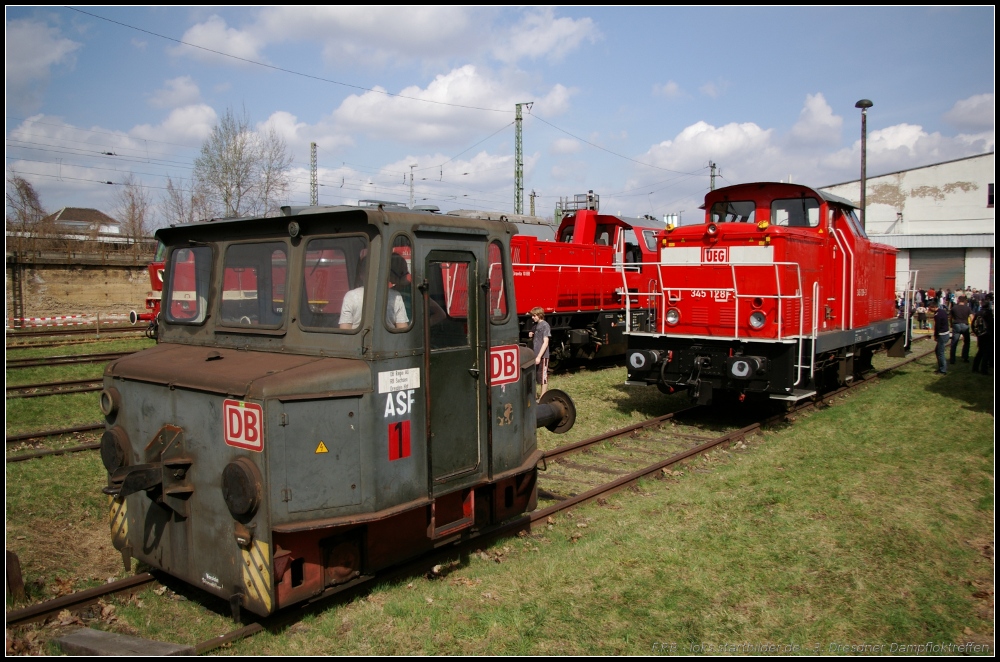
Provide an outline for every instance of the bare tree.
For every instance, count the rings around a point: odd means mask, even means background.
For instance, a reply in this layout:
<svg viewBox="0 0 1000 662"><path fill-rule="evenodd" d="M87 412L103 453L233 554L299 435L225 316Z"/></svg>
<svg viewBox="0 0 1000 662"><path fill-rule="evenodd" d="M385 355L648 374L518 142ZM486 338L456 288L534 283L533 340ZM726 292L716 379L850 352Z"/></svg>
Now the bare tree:
<svg viewBox="0 0 1000 662"><path fill-rule="evenodd" d="M260 135L260 208L258 213L269 215L276 215L280 213L280 205L287 200L289 188L288 171L292 163L292 159L287 153L285 142L277 133L273 127L268 127L266 131Z"/></svg>
<svg viewBox="0 0 1000 662"><path fill-rule="evenodd" d="M194 176L196 187L206 192L208 205L221 216L242 216L273 213L287 195L289 184L287 172L291 164L284 141L272 128L262 133L254 130L251 121L245 110L239 117L229 108L202 147L200 156L195 160Z"/></svg>
<svg viewBox="0 0 1000 662"><path fill-rule="evenodd" d="M161 200L161 209L162 215L168 225L172 224L189 223L209 218L213 215L209 205L207 192L197 186L193 180L186 185L182 178L176 183L168 176L166 192Z"/></svg>
<svg viewBox="0 0 1000 662"><path fill-rule="evenodd" d="M16 173L9 172L6 179L5 195L6 213L6 225L10 229L22 232L28 232L36 229L41 219L47 215L41 204L40 199L32 184Z"/></svg>
<svg viewBox="0 0 1000 662"><path fill-rule="evenodd" d="M47 233L42 221L47 214L41 204L40 199L32 184L16 173L8 171L5 188L5 224L11 234L7 239L7 248L19 253L26 250L32 250L36 247L39 236Z"/></svg>
<svg viewBox="0 0 1000 662"><path fill-rule="evenodd" d="M125 234L131 241L132 247L138 247L141 240L147 237L152 220L153 210L150 193L131 172L115 190L114 197L115 212Z"/></svg>

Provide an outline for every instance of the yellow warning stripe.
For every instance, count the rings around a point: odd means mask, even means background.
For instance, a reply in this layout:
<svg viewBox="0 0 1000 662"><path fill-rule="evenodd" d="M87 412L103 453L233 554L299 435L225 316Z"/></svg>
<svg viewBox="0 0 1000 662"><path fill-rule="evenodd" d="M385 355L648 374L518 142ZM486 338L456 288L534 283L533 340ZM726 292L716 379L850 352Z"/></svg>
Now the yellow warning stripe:
<svg viewBox="0 0 1000 662"><path fill-rule="evenodd" d="M272 612L272 592L271 563L268 543L255 540L251 545L250 549L241 549L243 561L242 573L246 600L258 603L268 612Z"/></svg>
<svg viewBox="0 0 1000 662"><path fill-rule="evenodd" d="M116 549L121 549L127 540L128 533L127 502L125 499L119 500L113 497L109 497L109 522L113 541Z"/></svg>

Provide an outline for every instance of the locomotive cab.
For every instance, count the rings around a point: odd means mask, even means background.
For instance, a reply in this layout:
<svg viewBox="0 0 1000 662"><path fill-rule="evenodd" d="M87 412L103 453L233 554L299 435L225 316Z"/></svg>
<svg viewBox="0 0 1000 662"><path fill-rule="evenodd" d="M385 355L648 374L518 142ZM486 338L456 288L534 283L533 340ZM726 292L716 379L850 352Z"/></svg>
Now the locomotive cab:
<svg viewBox="0 0 1000 662"><path fill-rule="evenodd" d="M264 616L536 507L536 424L563 431L572 425L572 403L564 394L540 406L534 400L533 353L520 345L509 254L512 224L377 208L306 208L275 218L222 220L163 229L157 234L167 248L158 346L108 364L101 401L107 427L101 449L111 500L113 541L129 565L132 557L230 601L236 614L242 607Z"/></svg>

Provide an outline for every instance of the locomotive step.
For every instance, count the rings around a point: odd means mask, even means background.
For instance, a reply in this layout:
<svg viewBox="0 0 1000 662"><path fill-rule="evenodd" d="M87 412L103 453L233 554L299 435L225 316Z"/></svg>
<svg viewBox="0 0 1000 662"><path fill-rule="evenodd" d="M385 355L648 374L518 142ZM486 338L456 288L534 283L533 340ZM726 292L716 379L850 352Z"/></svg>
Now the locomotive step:
<svg viewBox="0 0 1000 662"><path fill-rule="evenodd" d="M187 656L196 654L194 647L143 639L130 636L87 628L82 628L55 640L66 655L115 656Z"/></svg>
<svg viewBox="0 0 1000 662"><path fill-rule="evenodd" d="M784 395L776 394L772 394L770 397L771 399L794 402L816 395L817 391L804 389L793 389L792 392Z"/></svg>

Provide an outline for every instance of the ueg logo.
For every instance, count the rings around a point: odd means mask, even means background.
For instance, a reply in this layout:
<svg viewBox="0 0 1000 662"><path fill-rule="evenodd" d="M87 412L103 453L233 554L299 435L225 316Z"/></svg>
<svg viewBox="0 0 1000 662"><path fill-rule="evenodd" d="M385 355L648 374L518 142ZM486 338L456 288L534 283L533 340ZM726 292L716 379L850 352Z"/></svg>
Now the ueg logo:
<svg viewBox="0 0 1000 662"><path fill-rule="evenodd" d="M490 382L492 386L503 385L519 381L520 377L519 349L517 345L492 347L490 354Z"/></svg>
<svg viewBox="0 0 1000 662"><path fill-rule="evenodd" d="M263 440L263 410L259 404L226 399L223 404L224 439L226 444L235 447L258 452L262 452Z"/></svg>
<svg viewBox="0 0 1000 662"><path fill-rule="evenodd" d="M719 264L728 263L728 247L712 247L710 248L703 248L702 258L702 262L706 264Z"/></svg>

